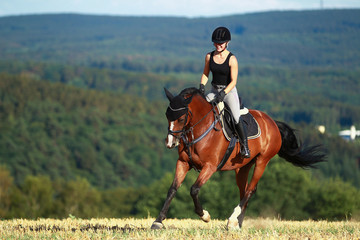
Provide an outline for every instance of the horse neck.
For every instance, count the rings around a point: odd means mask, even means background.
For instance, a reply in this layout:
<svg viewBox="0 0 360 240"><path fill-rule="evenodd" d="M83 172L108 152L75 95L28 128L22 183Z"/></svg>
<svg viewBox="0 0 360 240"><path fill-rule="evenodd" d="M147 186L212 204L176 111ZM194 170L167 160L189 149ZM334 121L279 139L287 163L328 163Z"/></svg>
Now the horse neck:
<svg viewBox="0 0 360 240"><path fill-rule="evenodd" d="M212 113L208 114L212 109L212 105L205 100L207 99L205 99L199 95L195 95L193 98L192 102L189 104L189 108L192 114L192 119L190 123L190 125L201 124L202 126L205 122L209 122L205 120L207 119L213 119L213 115ZM200 121L204 121L204 123L202 122L198 122Z"/></svg>

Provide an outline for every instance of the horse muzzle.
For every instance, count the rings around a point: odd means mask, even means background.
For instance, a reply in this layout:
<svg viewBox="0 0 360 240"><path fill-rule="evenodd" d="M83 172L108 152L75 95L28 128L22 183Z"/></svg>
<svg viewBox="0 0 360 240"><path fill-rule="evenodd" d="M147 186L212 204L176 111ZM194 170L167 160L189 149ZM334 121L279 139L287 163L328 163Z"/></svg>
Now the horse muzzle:
<svg viewBox="0 0 360 240"><path fill-rule="evenodd" d="M168 134L168 135L165 141L166 147L170 149L177 147L180 143L180 140L172 135L173 134Z"/></svg>

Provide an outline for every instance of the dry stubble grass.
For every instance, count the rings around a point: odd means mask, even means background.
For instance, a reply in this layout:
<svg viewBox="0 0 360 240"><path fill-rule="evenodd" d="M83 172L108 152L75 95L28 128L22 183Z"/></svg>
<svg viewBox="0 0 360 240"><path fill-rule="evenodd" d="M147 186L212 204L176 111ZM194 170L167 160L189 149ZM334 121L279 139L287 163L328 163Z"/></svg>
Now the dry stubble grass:
<svg viewBox="0 0 360 240"><path fill-rule="evenodd" d="M22 219L7 220L0 221L0 239L360 239L360 222L350 221L333 222L321 221L281 221L273 219L245 219L242 230L238 231L226 231L226 221L222 220L213 220L209 223L205 223L200 220L186 219L168 219L164 221L166 229L158 230L149 230L154 219L150 218L146 219L94 219L88 220L67 218L62 220L52 219L26 220Z"/></svg>

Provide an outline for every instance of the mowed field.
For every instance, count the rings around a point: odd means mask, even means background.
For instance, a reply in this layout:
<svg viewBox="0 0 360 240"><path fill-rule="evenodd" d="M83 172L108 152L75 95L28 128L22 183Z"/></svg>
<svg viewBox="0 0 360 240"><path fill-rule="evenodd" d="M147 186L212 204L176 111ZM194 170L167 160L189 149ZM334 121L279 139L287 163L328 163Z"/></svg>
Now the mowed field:
<svg viewBox="0 0 360 240"><path fill-rule="evenodd" d="M164 222L166 229L158 230L151 230L150 227L154 219L150 218L146 219L92 219L88 220L72 218L62 220L52 219L27 220L23 219L6 220L0 221L0 239L348 239L360 239L360 222L352 221L341 221L337 222L319 221L285 221L273 219L245 219L242 230L238 231L233 230L231 231L226 230L226 220L212 220L208 223L205 223L200 220L186 219L166 219Z"/></svg>

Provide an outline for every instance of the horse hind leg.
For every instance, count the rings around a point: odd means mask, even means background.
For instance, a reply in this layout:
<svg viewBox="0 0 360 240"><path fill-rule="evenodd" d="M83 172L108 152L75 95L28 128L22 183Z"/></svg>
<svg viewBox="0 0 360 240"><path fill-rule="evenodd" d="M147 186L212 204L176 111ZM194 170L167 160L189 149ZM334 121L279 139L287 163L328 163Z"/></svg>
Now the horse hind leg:
<svg viewBox="0 0 360 240"><path fill-rule="evenodd" d="M253 161L252 160L249 164L240 169L236 169L235 171L236 175L236 181L239 189L240 195L240 202L243 198L244 200L245 193L248 183L248 175L250 170L253 165ZM231 215L228 220L227 227L229 229L240 229L241 225L241 223L239 226L239 222L238 218L243 211L242 210L242 205L238 204L234 209L233 213Z"/></svg>
<svg viewBox="0 0 360 240"><path fill-rule="evenodd" d="M240 205L242 210L239 216L238 217L238 223L240 229L242 226L243 221L245 216L245 211L247 207L248 202L253 195L256 191L256 185L255 188L251 191L247 192L247 193L243 199L241 200Z"/></svg>
<svg viewBox="0 0 360 240"><path fill-rule="evenodd" d="M247 209L248 202L253 195L256 191L257 185L264 172L266 166L270 158L257 158L255 165L254 172L251 179L249 184L247 184L247 179L251 166L242 170L238 171L237 176L238 188L239 186L241 200L239 205L234 209L234 213L230 217L228 223L228 229L241 229L245 214L246 207ZM236 217L238 226L236 226Z"/></svg>
<svg viewBox="0 0 360 240"><path fill-rule="evenodd" d="M252 177L246 189L244 198L241 200L240 204L242 208L242 212L238 218L239 223L239 227L241 228L245 214L245 211L247 207L248 203L248 202L253 195L256 191L258 183L263 174L267 164L270 159L265 159L262 161L259 159L257 159Z"/></svg>

